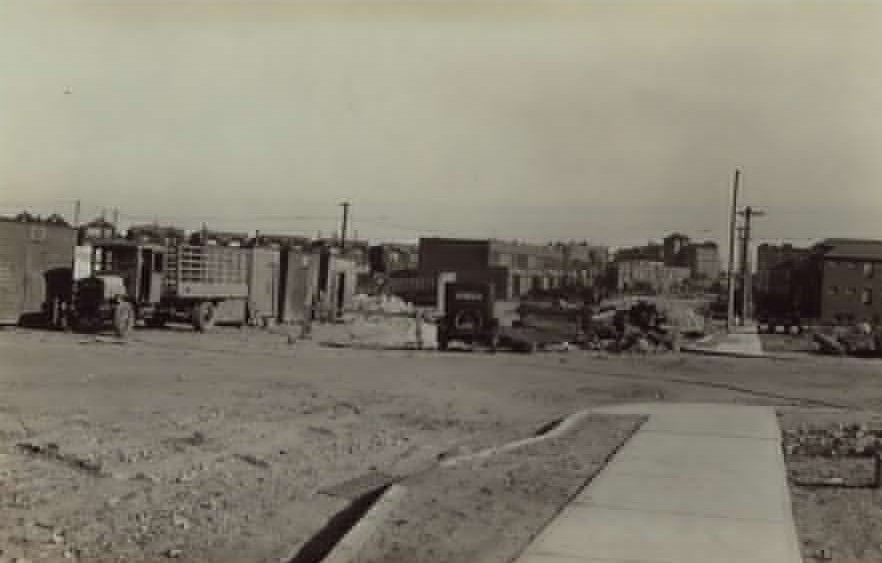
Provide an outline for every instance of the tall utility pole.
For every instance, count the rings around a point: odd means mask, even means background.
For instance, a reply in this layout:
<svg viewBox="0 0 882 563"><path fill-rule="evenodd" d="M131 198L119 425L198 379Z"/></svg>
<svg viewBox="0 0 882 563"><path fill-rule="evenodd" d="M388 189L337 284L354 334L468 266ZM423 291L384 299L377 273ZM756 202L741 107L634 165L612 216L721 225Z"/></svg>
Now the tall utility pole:
<svg viewBox="0 0 882 563"><path fill-rule="evenodd" d="M74 202L74 227L79 227L80 225L81 202L79 199Z"/></svg>
<svg viewBox="0 0 882 563"><path fill-rule="evenodd" d="M341 251L345 250L346 242L347 231L350 202L347 201L340 204L343 208L342 224L341 229L341 234L340 247Z"/></svg>
<svg viewBox="0 0 882 563"><path fill-rule="evenodd" d="M761 217L766 214L762 211L748 206L737 214L744 216L742 247L742 318L745 320L752 316L752 282L750 258L750 249L751 221L752 217Z"/></svg>
<svg viewBox="0 0 882 563"><path fill-rule="evenodd" d="M741 173L740 169L736 169L734 178L732 204L730 220L729 249L727 279L728 298L727 317L727 332L731 330L733 325L735 312L735 286L734 282L735 252L736 220L738 193Z"/></svg>

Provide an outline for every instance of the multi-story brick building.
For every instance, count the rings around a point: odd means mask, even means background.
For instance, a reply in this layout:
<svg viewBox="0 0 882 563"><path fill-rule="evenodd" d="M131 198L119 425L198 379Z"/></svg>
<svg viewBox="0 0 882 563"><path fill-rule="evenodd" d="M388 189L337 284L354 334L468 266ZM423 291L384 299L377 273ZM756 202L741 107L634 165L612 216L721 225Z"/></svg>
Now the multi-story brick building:
<svg viewBox="0 0 882 563"><path fill-rule="evenodd" d="M803 318L826 323L845 324L857 322L869 322L875 324L882 322L882 240L836 239L827 239L815 245L805 253L796 251L790 259L775 264L768 272L768 291L759 295L765 302L757 301L767 309L787 313L793 311Z"/></svg>
<svg viewBox="0 0 882 563"><path fill-rule="evenodd" d="M803 262L804 270L796 282L805 294L802 301L808 305L809 312L824 322L848 323L853 322L870 322L878 325L882 320L882 240L841 239L826 239L813 247L811 255Z"/></svg>

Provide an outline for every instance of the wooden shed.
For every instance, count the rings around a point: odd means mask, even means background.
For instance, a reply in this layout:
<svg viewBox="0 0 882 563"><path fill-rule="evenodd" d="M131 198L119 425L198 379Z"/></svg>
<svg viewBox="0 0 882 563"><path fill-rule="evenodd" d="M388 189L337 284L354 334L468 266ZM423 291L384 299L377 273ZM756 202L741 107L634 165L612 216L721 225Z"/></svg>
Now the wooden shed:
<svg viewBox="0 0 882 563"><path fill-rule="evenodd" d="M76 230L64 225L36 222L24 222L0 218L0 324L15 324L41 318L49 295L68 293L71 288L71 278L76 240Z"/></svg>

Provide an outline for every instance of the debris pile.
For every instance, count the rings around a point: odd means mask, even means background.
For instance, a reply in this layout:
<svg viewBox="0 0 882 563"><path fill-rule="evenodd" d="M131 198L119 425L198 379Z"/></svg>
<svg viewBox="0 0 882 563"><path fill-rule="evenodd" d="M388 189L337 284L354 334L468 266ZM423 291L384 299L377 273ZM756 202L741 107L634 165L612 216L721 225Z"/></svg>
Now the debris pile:
<svg viewBox="0 0 882 563"><path fill-rule="evenodd" d="M813 338L820 353L831 355L845 355L869 357L882 357L882 328L872 328L868 323L862 323L849 327L838 327L831 333L815 332Z"/></svg>
<svg viewBox="0 0 882 563"><path fill-rule="evenodd" d="M412 304L407 302L396 296L383 294L377 295L358 294L353 297L353 310L356 312L377 314L398 315L408 315L414 313L414 308Z"/></svg>
<svg viewBox="0 0 882 563"><path fill-rule="evenodd" d="M668 315L655 304L647 301L636 301L626 308L606 309L591 317L590 326L586 327L585 348L604 350L612 352L630 352L648 353L669 351L678 349L680 329L679 325L670 323Z"/></svg>

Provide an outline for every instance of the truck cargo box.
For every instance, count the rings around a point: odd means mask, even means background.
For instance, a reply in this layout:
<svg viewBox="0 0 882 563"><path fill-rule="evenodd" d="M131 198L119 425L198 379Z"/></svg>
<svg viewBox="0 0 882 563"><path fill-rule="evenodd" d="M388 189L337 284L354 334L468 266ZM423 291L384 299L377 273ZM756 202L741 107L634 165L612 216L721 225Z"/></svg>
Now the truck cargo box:
<svg viewBox="0 0 882 563"><path fill-rule="evenodd" d="M249 249L237 247L180 245L170 247L167 256L167 274L165 278L164 295L169 298L185 299L189 298L200 299L248 298L249 292L248 280L249 268Z"/></svg>

